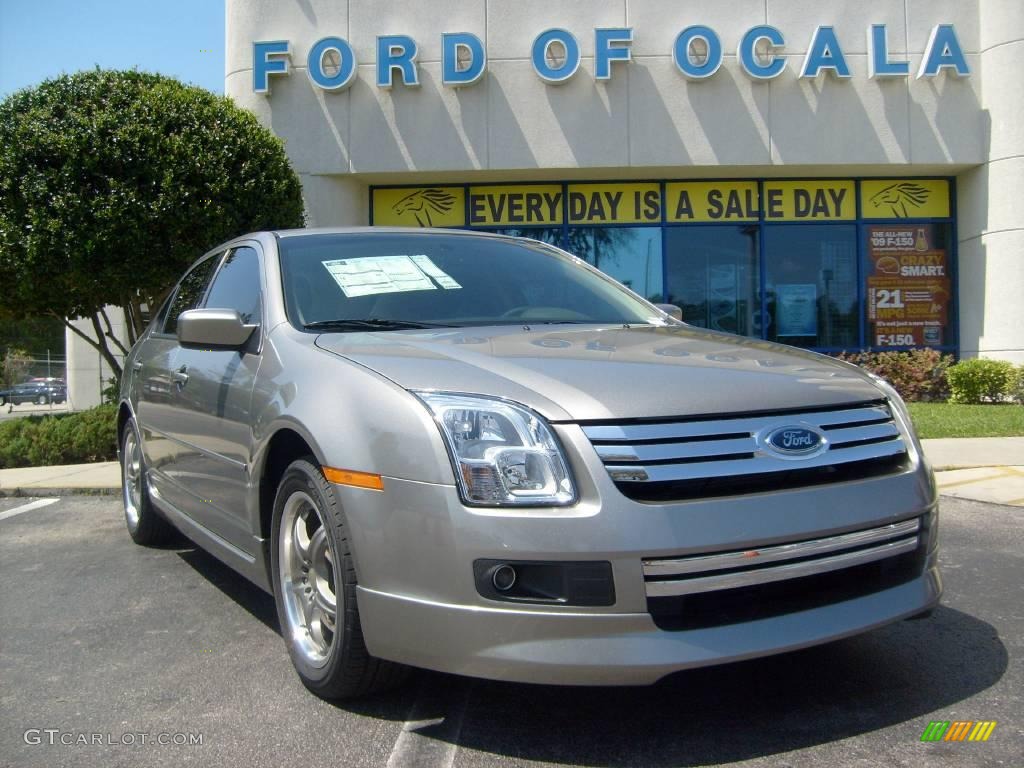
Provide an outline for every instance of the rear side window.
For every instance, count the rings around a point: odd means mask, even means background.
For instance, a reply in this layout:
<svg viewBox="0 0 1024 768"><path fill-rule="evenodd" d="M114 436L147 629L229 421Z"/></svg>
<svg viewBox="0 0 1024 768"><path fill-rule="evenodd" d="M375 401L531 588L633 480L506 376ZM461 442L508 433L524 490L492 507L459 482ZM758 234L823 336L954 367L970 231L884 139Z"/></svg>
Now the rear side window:
<svg viewBox="0 0 1024 768"><path fill-rule="evenodd" d="M214 269L220 259L215 256L207 259L193 267L182 280L168 312L163 328L163 332L169 334L176 334L178 316L183 312L197 307L203 296Z"/></svg>
<svg viewBox="0 0 1024 768"><path fill-rule="evenodd" d="M245 324L259 324L261 320L261 298L259 258L255 250L249 247L240 247L229 252L215 277L204 305L209 308L237 310Z"/></svg>

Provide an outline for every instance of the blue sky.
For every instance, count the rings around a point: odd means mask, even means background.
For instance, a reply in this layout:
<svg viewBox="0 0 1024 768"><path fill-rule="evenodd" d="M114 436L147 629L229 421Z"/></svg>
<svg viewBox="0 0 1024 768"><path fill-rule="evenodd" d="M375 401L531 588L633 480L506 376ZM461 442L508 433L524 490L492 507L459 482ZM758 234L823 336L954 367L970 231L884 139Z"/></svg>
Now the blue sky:
<svg viewBox="0 0 1024 768"><path fill-rule="evenodd" d="M136 68L168 75L219 93L223 93L225 32L223 0L39 0L0 0L0 98L22 88L61 74L95 67L125 69Z"/></svg>

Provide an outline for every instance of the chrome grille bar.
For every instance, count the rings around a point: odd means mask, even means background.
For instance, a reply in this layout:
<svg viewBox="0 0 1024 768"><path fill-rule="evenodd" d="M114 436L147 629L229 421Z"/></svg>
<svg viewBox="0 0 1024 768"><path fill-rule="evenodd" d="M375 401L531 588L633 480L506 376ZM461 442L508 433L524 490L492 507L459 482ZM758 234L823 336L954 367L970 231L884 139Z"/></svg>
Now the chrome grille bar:
<svg viewBox="0 0 1024 768"><path fill-rule="evenodd" d="M920 528L920 520L915 518L910 520L875 528L818 539L740 551L665 559L650 559L643 562L644 577L672 576L757 565L761 566L780 561L791 560L877 543L917 533Z"/></svg>
<svg viewBox="0 0 1024 768"><path fill-rule="evenodd" d="M603 441L630 442L660 440L684 440L688 438L748 434L797 422L805 422L824 429L832 427L876 421L891 421L891 415L886 405L831 411L787 414L753 417L738 416L712 420L618 425L588 425L583 427L583 431L591 441Z"/></svg>
<svg viewBox="0 0 1024 768"><path fill-rule="evenodd" d="M832 410L725 416L718 419L670 420L654 423L591 424L581 426L612 479L620 483L665 483L745 476L762 476L794 470L825 468L901 456L906 453L906 444L887 404L870 402ZM784 455L769 444L767 438L773 430L795 426L809 427L823 437L820 450L804 455Z"/></svg>
<svg viewBox="0 0 1024 768"><path fill-rule="evenodd" d="M691 578L682 580L650 581L646 583L646 592L648 597L676 596L737 588L786 580L852 567L892 557L915 550L918 546L918 535L911 538L889 542L873 547L805 561L733 573Z"/></svg>
<svg viewBox="0 0 1024 768"><path fill-rule="evenodd" d="M847 448L837 447L813 458L798 460L778 458L761 454L748 459L696 462L682 464L632 465L607 465L606 468L613 480L624 482L659 482L768 473L836 465L898 455L906 452L902 439L894 441Z"/></svg>

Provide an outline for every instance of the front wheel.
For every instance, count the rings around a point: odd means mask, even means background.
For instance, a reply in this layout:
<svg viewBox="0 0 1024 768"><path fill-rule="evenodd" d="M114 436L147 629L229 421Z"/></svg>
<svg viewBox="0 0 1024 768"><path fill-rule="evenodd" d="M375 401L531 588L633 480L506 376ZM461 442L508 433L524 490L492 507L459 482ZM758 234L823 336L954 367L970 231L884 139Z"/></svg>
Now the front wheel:
<svg viewBox="0 0 1024 768"><path fill-rule="evenodd" d="M39 395L35 401L37 405L46 405L48 402L48 398L44 395Z"/></svg>
<svg viewBox="0 0 1024 768"><path fill-rule="evenodd" d="M274 591L281 630L294 666L302 682L310 691L325 699L351 698L390 688L405 679L407 667L373 657L367 651L361 629L356 594L357 583L348 528L333 490L314 459L299 459L287 468L278 487L274 504L271 554Z"/></svg>
<svg viewBox="0 0 1024 768"><path fill-rule="evenodd" d="M122 494L126 524L129 534L136 544L147 545L164 543L172 538L173 530L170 525L155 508L149 497L143 456L137 428L133 419L129 419L122 430L121 455L123 488Z"/></svg>

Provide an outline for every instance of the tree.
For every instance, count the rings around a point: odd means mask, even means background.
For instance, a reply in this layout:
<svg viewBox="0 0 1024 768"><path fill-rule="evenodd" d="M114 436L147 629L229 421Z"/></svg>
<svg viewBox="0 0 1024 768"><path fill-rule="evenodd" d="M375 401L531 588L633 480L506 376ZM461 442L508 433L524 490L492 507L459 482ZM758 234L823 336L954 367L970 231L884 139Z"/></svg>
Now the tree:
<svg viewBox="0 0 1024 768"><path fill-rule="evenodd" d="M281 141L228 99L160 75L133 71L96 70L62 76L13 94L0 104L0 311L0 315L23 317L42 314L56 317L98 350L117 376L121 375L116 353L124 354L143 329L143 304L155 313L170 287L190 263L216 243L253 230L302 226L304 222L300 183L286 157ZM126 316L127 344L114 333L105 306L121 306ZM68 318L89 318L95 337L78 329Z"/></svg>

